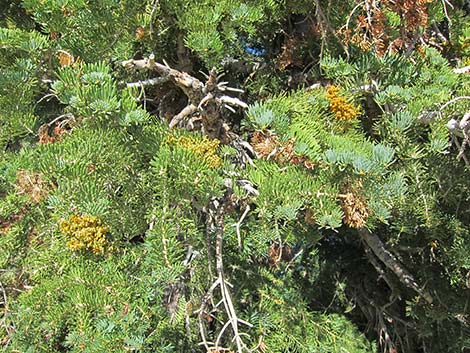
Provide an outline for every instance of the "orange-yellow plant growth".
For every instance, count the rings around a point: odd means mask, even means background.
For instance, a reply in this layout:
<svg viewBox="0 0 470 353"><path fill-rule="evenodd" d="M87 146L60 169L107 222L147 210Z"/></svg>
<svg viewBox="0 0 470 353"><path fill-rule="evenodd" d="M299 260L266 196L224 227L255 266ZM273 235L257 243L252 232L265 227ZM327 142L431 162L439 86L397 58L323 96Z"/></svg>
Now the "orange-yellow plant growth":
<svg viewBox="0 0 470 353"><path fill-rule="evenodd" d="M96 254L104 252L107 244L106 235L108 231L108 227L101 222L101 220L96 217L88 215L71 215L69 219L61 221L59 225L59 230L69 237L67 244L70 249L74 251L91 250Z"/></svg>
<svg viewBox="0 0 470 353"><path fill-rule="evenodd" d="M180 136L179 138L169 137L168 142L190 151L200 158L204 160L210 168L215 168L219 167L222 163L222 159L217 155L217 149L220 143L220 141L216 139L209 140L206 136L202 140L195 137L189 136Z"/></svg>
<svg viewBox="0 0 470 353"><path fill-rule="evenodd" d="M354 119L359 116L361 112L360 107L348 102L346 98L340 94L340 87L332 85L327 88L326 95L329 101L329 107L330 111L334 114L337 119L341 121L350 121Z"/></svg>

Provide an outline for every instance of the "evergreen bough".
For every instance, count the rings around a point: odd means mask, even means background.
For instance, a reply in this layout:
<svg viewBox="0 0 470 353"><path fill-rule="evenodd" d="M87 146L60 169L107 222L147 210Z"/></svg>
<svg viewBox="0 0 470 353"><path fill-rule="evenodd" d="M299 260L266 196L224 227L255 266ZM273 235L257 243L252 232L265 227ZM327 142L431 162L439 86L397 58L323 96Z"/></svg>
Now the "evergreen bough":
<svg viewBox="0 0 470 353"><path fill-rule="evenodd" d="M0 15L0 345L5 352L120 352L124 351L235 352L463 352L470 347L468 308L470 261L468 154L469 135L468 22L463 2L379 1L374 8L355 1L324 3L320 1L188 1L21 1L11 2ZM226 70L226 83L219 73Z"/></svg>

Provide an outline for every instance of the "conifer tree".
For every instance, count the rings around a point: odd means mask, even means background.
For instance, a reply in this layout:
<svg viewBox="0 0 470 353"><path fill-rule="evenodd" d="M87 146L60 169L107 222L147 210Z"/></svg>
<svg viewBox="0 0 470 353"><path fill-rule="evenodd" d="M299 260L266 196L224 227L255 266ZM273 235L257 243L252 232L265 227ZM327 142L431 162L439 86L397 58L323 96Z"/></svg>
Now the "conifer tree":
<svg viewBox="0 0 470 353"><path fill-rule="evenodd" d="M464 2L394 1L210 1L25 0L6 3L0 14L0 348L6 352L264 352L464 352L470 348L468 296L470 286L469 121L469 23Z"/></svg>

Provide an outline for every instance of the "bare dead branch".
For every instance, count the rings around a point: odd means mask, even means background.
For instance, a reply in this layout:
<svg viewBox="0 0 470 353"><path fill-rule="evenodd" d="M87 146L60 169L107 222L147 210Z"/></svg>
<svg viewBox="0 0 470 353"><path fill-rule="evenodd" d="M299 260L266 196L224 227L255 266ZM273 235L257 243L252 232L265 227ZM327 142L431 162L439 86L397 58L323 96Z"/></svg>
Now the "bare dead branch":
<svg viewBox="0 0 470 353"><path fill-rule="evenodd" d="M230 106L226 104L222 105L225 106L223 107L229 110L233 113L236 113L235 109L234 109Z"/></svg>
<svg viewBox="0 0 470 353"><path fill-rule="evenodd" d="M225 143L230 142L228 124L224 121L223 108L229 109L232 113L236 113L236 108L246 109L248 105L238 98L226 95L224 92L232 92L241 93L243 90L226 86L229 82L217 82L221 75L217 76L216 70L212 69L209 74L205 83L185 72L173 69L165 62L162 64L156 62L153 53L147 58L136 60L127 60L122 62L122 65L128 69L147 70L154 71L162 77L151 79L146 81L126 84L130 87L157 84L170 81L182 90L188 99L188 104L181 112L171 119L170 128L179 125L186 117L190 117L184 126L186 129L195 128L193 117L198 117L201 123L200 128L203 134L211 138L216 138Z"/></svg>
<svg viewBox="0 0 470 353"><path fill-rule="evenodd" d="M213 342L208 342L207 340L205 327L203 321L205 316L210 314L206 310L208 305L212 300L212 296L215 289L219 284L219 279L217 279L211 286L201 301L201 305L197 312L198 314L198 321L199 331L202 341L201 343L203 344L207 351L209 351L209 344L213 345Z"/></svg>
<svg viewBox="0 0 470 353"><path fill-rule="evenodd" d="M248 105L239 99L237 98L226 96L224 96L219 97L219 98L222 103L225 103L231 105L238 106L242 108L247 109L248 107Z"/></svg>
<svg viewBox="0 0 470 353"><path fill-rule="evenodd" d="M391 293L390 297L390 301L393 301L399 295L399 291L394 284L394 281L390 278L386 272L382 267L377 259L374 255L369 247L364 247L366 256L378 273L380 278L381 278L386 282L392 293Z"/></svg>
<svg viewBox="0 0 470 353"><path fill-rule="evenodd" d="M365 245L369 247L377 258L388 268L393 272L404 285L412 289L430 304L434 301L429 292L423 287L419 285L413 276L408 271L385 246L378 236L372 233L368 230L364 228L360 228L359 233Z"/></svg>
<svg viewBox="0 0 470 353"><path fill-rule="evenodd" d="M449 15L447 7L448 6L452 9L454 9L454 7L452 3L447 0L441 0L442 5L445 16L448 23L448 27L451 28L452 26L452 21Z"/></svg>
<svg viewBox="0 0 470 353"><path fill-rule="evenodd" d="M460 151L462 147L457 137L458 136L453 135L452 138L453 143L456 145L459 150ZM470 162L464 153L461 157L464 161L466 165L470 165Z"/></svg>
<svg viewBox="0 0 470 353"><path fill-rule="evenodd" d="M238 353L248 352L250 351L244 342L242 337L249 335L240 331L239 324L241 324L252 327L250 323L238 318L232 299L230 291L231 284L226 280L225 276L223 260L223 242L225 215L228 206L230 202L231 187L227 186L227 190L224 196L220 199L213 199L206 208L208 218L206 226L209 233L215 235L215 257L217 278L213 283L203 299L201 307L199 310L199 330L203 344L207 351L218 351L228 349L219 346L223 337L227 332L230 327L233 334L233 340L236 344ZM224 311L227 316L227 321L225 321L217 335L214 345L210 346L207 340L203 320L203 315L207 315L207 305L213 296L213 293L218 287L220 291L221 299L217 305L213 305L214 309L223 304Z"/></svg>
<svg viewBox="0 0 470 353"><path fill-rule="evenodd" d="M214 98L213 94L212 93L208 93L200 102L197 108L200 109L210 100Z"/></svg>
<svg viewBox="0 0 470 353"><path fill-rule="evenodd" d="M460 121L453 118L448 121L446 125L451 134L452 138L452 142L456 145L459 150L457 157L458 160L463 159L467 166L469 162L465 154L466 148L469 144L470 140L470 110L464 114ZM460 144L459 138L463 141Z"/></svg>
<svg viewBox="0 0 470 353"><path fill-rule="evenodd" d="M142 87L154 85L158 85L166 82L170 79L167 77L157 77L159 78L154 78L142 81L140 81L129 83L126 84L126 87Z"/></svg>
<svg viewBox="0 0 470 353"><path fill-rule="evenodd" d="M470 71L470 66L464 66L466 67L457 68L453 69L453 72L458 74L469 73Z"/></svg>
<svg viewBox="0 0 470 353"><path fill-rule="evenodd" d="M191 104L183 108L183 109L180 113L173 117L169 125L170 129L174 127L185 118L189 116L194 113L197 109L197 108L195 105Z"/></svg>
<svg viewBox="0 0 470 353"><path fill-rule="evenodd" d="M226 86L219 84L218 85L218 89L223 92L225 91L229 91L239 93L243 93L246 92L242 89L235 88Z"/></svg>
<svg viewBox="0 0 470 353"><path fill-rule="evenodd" d="M244 180L238 180L237 183L243 188L247 191L247 196L250 195L259 196L259 191L255 189L252 183L248 180L242 179Z"/></svg>
<svg viewBox="0 0 470 353"><path fill-rule="evenodd" d="M214 202L215 210L216 211L214 220L216 229L216 271L217 271L220 289L223 301L227 315L234 334L234 338L236 342L238 352L242 353L244 345L239 334L238 325L238 319L232 302L230 293L226 286L223 262L223 242L224 210L226 208L219 204ZM216 350L218 347L216 341Z"/></svg>
<svg viewBox="0 0 470 353"><path fill-rule="evenodd" d="M153 40L153 22L155 13L158 7L159 1L157 0L155 0L152 5L152 9L150 15L149 26L149 30L150 36Z"/></svg>
<svg viewBox="0 0 470 353"><path fill-rule="evenodd" d="M462 118L459 123L459 128L463 130L467 130L469 128L470 118L470 111L467 111Z"/></svg>
<svg viewBox="0 0 470 353"><path fill-rule="evenodd" d="M465 157L465 150L468 145L469 145L470 137L467 130L463 129L462 131L464 135L464 138L459 150L459 154L457 156L457 160L460 160L464 155Z"/></svg>

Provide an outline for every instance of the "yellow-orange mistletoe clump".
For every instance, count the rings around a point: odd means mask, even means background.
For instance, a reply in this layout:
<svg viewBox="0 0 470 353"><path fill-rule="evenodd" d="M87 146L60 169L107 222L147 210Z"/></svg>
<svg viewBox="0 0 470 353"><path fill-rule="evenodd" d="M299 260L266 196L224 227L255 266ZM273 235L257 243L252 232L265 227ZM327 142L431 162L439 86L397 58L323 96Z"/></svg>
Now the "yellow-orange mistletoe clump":
<svg viewBox="0 0 470 353"><path fill-rule="evenodd" d="M202 140L192 136L180 136L179 138L169 137L168 142L190 151L205 161L210 168L215 168L219 167L222 163L222 159L217 155L217 149L220 145L220 141L216 139L209 139L205 136Z"/></svg>
<svg viewBox="0 0 470 353"><path fill-rule="evenodd" d="M107 244L106 235L108 231L108 227L101 222L101 220L96 217L88 215L71 215L69 219L61 221L59 225L59 229L63 234L67 235L69 239L67 245L72 251L90 250L96 254L104 252Z"/></svg>
<svg viewBox="0 0 470 353"><path fill-rule="evenodd" d="M350 121L354 119L359 116L361 112L360 107L348 102L346 98L340 94L340 86L330 85L327 89L326 95L329 101L329 107L330 111L334 114L337 119L341 121Z"/></svg>

